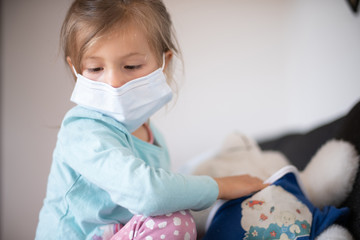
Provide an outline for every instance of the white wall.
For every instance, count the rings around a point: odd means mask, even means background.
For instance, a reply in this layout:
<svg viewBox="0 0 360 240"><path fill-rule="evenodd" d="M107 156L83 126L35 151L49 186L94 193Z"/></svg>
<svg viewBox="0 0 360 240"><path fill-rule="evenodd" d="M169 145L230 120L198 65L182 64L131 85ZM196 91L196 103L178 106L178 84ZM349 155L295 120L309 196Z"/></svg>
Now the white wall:
<svg viewBox="0 0 360 240"><path fill-rule="evenodd" d="M345 0L241 0L216 1L212 0L165 0L174 22L185 60L185 75L177 74L181 82L180 96L175 106L167 114L159 113L154 120L167 138L175 169L192 157L210 149L217 148L225 135L236 129L258 138L279 134L294 129L305 130L344 114L360 97L360 17L352 14ZM56 140L57 129L65 113L72 105L69 101L73 83L60 55L58 57L58 38L60 27L71 0L3 0L2 17L3 30L2 35L1 136L2 232L1 239L33 239L39 210L45 195L46 182L51 162L51 156Z"/></svg>
<svg viewBox="0 0 360 240"><path fill-rule="evenodd" d="M218 146L225 135L236 129L258 138L281 133L291 129L306 130L313 126L333 119L346 112L360 98L360 17L352 14L346 2L337 0L297 1L274 0L270 1L217 1L213 0L201 1L188 1L167 1L178 33L179 40L183 48L186 74L179 101L172 111L157 121L167 137L174 160L178 164L205 150Z"/></svg>

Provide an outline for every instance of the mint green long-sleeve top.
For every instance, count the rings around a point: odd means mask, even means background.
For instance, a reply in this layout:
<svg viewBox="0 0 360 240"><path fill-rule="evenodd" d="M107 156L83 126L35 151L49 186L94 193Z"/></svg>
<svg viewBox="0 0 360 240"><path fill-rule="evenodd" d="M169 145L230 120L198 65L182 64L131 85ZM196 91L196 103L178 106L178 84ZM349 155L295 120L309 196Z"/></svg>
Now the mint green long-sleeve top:
<svg viewBox="0 0 360 240"><path fill-rule="evenodd" d="M53 155L53 160L48 181L47 194L40 212L39 221L36 233L36 239L88 239L91 232L100 226L117 223L125 224L135 214L150 216L160 215L186 209L201 210L213 205L218 195L218 187L215 181L207 176L186 176L171 172L168 152L162 137L155 128L151 126L157 145L149 144L131 135L121 123L98 112L76 106L67 113L63 121Z"/></svg>

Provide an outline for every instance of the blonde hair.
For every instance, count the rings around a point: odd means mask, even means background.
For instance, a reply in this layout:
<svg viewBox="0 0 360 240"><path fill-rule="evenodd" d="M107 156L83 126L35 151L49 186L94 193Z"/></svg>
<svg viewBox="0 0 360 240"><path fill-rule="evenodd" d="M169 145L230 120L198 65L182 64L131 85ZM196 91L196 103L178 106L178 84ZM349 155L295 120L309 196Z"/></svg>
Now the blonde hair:
<svg viewBox="0 0 360 240"><path fill-rule="evenodd" d="M65 61L69 56L76 70L81 69L81 62L84 55L91 45L92 45L101 37L115 27L122 27L129 23L134 23L144 31L149 42L150 47L153 51L158 62L161 63L163 53L169 51L181 58L171 19L169 14L165 6L161 0L75 0L68 11L61 30L61 45L63 49ZM165 70L169 83L173 86L177 87L173 79L173 70L171 65Z"/></svg>

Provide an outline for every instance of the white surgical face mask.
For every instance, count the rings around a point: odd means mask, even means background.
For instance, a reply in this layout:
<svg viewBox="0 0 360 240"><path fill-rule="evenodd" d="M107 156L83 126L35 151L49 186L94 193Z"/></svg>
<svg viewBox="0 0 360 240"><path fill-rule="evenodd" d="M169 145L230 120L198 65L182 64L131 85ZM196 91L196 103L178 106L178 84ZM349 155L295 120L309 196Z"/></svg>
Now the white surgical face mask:
<svg viewBox="0 0 360 240"><path fill-rule="evenodd" d="M74 70L77 77L77 81L71 97L71 101L81 106L97 111L114 118L123 124L127 128L129 132L133 132L149 119L150 116L152 115L169 102L172 98L172 92L166 81L166 78L163 72L165 62L165 58L163 58L163 66L146 76L135 79L128 82L120 87L116 88L102 82L97 82L86 78Z"/></svg>

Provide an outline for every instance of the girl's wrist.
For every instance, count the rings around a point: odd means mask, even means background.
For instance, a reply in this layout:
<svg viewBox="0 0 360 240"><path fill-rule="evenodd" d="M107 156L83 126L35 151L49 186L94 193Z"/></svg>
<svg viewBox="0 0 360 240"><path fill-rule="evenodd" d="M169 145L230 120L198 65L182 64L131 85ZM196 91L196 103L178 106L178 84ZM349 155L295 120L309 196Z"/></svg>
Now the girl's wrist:
<svg viewBox="0 0 360 240"><path fill-rule="evenodd" d="M219 191L217 199L221 199L223 195L222 190L222 183L221 178L213 178L217 184L218 185L218 189Z"/></svg>

